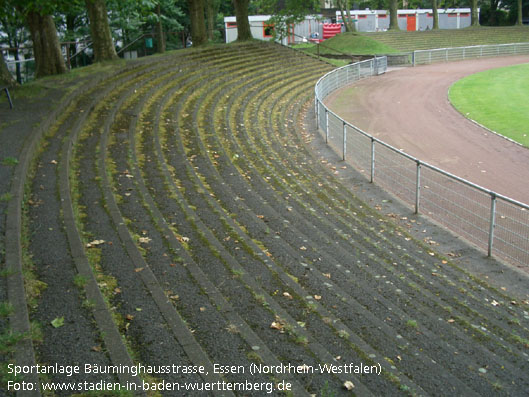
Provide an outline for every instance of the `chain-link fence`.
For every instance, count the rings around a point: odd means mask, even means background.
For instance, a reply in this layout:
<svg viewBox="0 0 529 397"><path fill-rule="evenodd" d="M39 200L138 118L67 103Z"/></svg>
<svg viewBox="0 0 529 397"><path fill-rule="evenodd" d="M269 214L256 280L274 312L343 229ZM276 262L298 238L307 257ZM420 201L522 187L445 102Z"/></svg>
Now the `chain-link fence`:
<svg viewBox="0 0 529 397"><path fill-rule="evenodd" d="M515 264L529 265L529 206L488 190L417 159L375 138L339 117L324 104L323 100L337 89L363 78L385 73L387 69L387 61L385 56L345 66L328 73L319 80L315 87L315 110L319 128L323 132L326 142L349 163L367 177L371 182L375 182L414 209L416 213L420 212L428 216L487 252Z"/></svg>
<svg viewBox="0 0 529 397"><path fill-rule="evenodd" d="M512 44L484 45L475 46L448 48L421 50L417 50L412 53L412 61L413 65L428 64L439 62L445 62L461 60L484 57L490 57L512 55L518 55L529 54L529 43L516 43Z"/></svg>

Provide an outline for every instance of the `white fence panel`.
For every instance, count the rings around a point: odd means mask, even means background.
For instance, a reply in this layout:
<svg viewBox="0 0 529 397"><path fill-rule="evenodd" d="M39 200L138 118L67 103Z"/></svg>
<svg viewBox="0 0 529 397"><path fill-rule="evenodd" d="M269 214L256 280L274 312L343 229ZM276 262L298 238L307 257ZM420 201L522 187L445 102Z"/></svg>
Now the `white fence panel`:
<svg viewBox="0 0 529 397"><path fill-rule="evenodd" d="M515 55L529 54L529 43L516 43L512 44L508 44L488 45L461 47L424 50L418 50L413 52L413 65L429 64L439 62L445 62L484 57L489 57Z"/></svg>

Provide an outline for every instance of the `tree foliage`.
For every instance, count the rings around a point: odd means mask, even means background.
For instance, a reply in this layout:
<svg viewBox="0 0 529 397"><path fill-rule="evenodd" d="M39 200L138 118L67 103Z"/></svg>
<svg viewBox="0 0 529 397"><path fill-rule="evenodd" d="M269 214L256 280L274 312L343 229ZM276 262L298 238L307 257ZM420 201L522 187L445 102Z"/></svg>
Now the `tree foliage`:
<svg viewBox="0 0 529 397"><path fill-rule="evenodd" d="M222 37L223 16L236 15L238 20L239 40L252 38L247 15L264 14L273 15L269 23L274 25L274 34L279 38L285 37L291 25L300 21L307 15L316 14L325 3L320 0L0 0L0 43L11 48L34 46L37 74L41 76L56 73L62 73L65 69L59 40L71 42L74 53L78 47L76 41L89 40L94 42L94 55L96 60L111 59L115 57L114 45L122 48L147 34L156 37L157 50L163 53L167 39L171 49L177 47L192 33L194 46ZM407 8L434 8L434 29L438 20L436 8L469 7L481 9L480 23L491 25L522 24L522 15L529 13L529 0L407 0ZM390 9L390 28L398 30L397 8L402 7L402 0L360 0L354 3L355 8ZM342 11L347 30L354 30L354 25L345 14L353 5L351 0L333 0L333 4ZM107 7L96 18L104 25L97 25L90 31L94 14L90 19L91 7L94 3ZM102 56L98 46L102 41L106 50ZM12 49L9 55L18 59L19 54ZM479 23L475 15L472 20L474 25ZM141 39L136 46L143 46ZM30 36L33 44L28 43ZM20 67L18 73L20 81Z"/></svg>
<svg viewBox="0 0 529 397"><path fill-rule="evenodd" d="M306 15L309 15L318 13L320 9L320 0L286 0L282 1L274 0L261 0L258 2L260 13L273 15L272 16L269 22L274 25L274 35L281 39L286 36L290 25L298 23L304 19Z"/></svg>
<svg viewBox="0 0 529 397"><path fill-rule="evenodd" d="M14 12L6 0L5 1L0 2L0 30L5 34L0 37L0 44L5 44L11 49L10 51L14 56L15 61L20 61L20 57L18 47L29 39L29 33L25 26L24 20L19 12ZM7 79L3 78L3 85L12 85L13 82L9 79L5 72L9 73L3 57L1 58L0 67L4 67L3 74ZM22 83L21 66L19 62L17 62L15 66L16 72L16 79L18 83ZM6 83L8 80L9 84Z"/></svg>
<svg viewBox="0 0 529 397"><path fill-rule="evenodd" d="M108 0L110 25L112 29L115 40L123 46L129 44L145 34L153 34L156 36L158 52L163 52L165 45L167 34L180 31L184 28L186 17L181 4L172 0L140 0L136 1L126 0Z"/></svg>

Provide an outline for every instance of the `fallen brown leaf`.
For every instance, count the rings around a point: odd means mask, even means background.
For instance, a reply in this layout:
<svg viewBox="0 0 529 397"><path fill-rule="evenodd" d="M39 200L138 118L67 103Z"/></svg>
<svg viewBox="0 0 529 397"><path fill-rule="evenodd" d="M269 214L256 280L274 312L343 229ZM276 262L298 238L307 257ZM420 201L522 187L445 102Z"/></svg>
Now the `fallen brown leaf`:
<svg viewBox="0 0 529 397"><path fill-rule="evenodd" d="M270 328L272 329L281 330L279 331L283 330L283 325L278 322L275 321L271 323Z"/></svg>
<svg viewBox="0 0 529 397"><path fill-rule="evenodd" d="M349 391L354 390L352 389L356 386L354 386L353 382L349 381L345 381L343 385L343 387Z"/></svg>

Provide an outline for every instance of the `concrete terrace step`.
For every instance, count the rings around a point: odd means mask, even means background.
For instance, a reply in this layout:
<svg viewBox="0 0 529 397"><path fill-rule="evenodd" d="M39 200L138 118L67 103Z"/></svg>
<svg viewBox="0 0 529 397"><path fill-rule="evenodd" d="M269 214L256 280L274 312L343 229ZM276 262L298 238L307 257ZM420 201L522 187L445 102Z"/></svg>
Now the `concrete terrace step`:
<svg viewBox="0 0 529 397"><path fill-rule="evenodd" d="M481 27L477 29L445 30L432 31L410 32L403 31L397 32L386 32L364 33L369 37L381 42L401 51L410 51L422 49L440 48L492 44L502 44L522 42L529 42L529 29L526 27Z"/></svg>
<svg viewBox="0 0 529 397"><path fill-rule="evenodd" d="M249 152L249 150L242 150L239 152ZM249 125L252 123L245 123L245 125ZM271 172L270 175L272 175L275 173ZM259 134L258 134L258 136L263 136ZM268 145L267 147L269 147ZM285 156L284 158L286 158Z"/></svg>
<svg viewBox="0 0 529 397"><path fill-rule="evenodd" d="M189 211L192 207L184 204L184 210L186 214L186 219L197 224L194 227L198 228L198 234L191 229L185 229L184 225L181 226L180 232L185 234L190 240L188 244L191 255L197 258L197 262L202 266L206 263L207 259L204 255L209 246L214 245L209 249L213 249L217 256L220 255L228 267L228 271L237 276L236 279L241 278L246 285L251 286L252 293L257 294L257 301L260 306L264 299L266 304L272 306L275 304L269 297L266 301L266 293L259 293L259 287L251 278L247 276L245 271L237 261L222 245L215 236L211 235L211 231L201 221L196 218L192 211ZM260 332L264 338L277 338L276 331L266 331L264 335L262 329ZM180 154L179 158L185 160L186 154L181 150L175 149L171 149L169 153ZM188 114L186 109L180 109L177 107L170 113L184 114ZM186 195L189 191L191 195L195 190L199 190L191 184L186 187ZM217 276L215 282L221 281L221 285L227 284L227 281L221 276ZM223 287L224 294L232 295L238 288L232 288L233 292ZM197 245L202 236L203 240L207 240L207 245L204 247ZM174 164L171 168L178 169L183 169L187 168L185 164L183 166ZM179 188L173 185L173 194L179 196ZM195 212L203 214L205 209L193 207ZM267 321L266 319L264 324L268 324L274 320L274 315ZM188 157L194 158L190 151L186 152ZM211 81L209 77L205 77L209 85ZM187 92L198 92L195 88L194 90L187 90ZM160 208L161 211L166 211L166 208ZM216 272L223 271L220 267ZM187 199L181 197L178 201ZM254 312L262 309L255 308ZM250 294L249 301L253 300ZM272 349L277 351L277 346ZM185 101L185 97L179 101ZM179 181L187 176L184 175ZM228 273L229 278L233 277ZM262 323L257 326L262 327ZM159 193L155 194L158 198ZM358 384L359 389L362 385ZM200 203L192 203L198 205ZM179 224L177 221L173 223ZM270 65L273 67L273 63ZM160 161L163 163L163 159ZM288 322L294 322L293 320Z"/></svg>
<svg viewBox="0 0 529 397"><path fill-rule="evenodd" d="M61 155L60 142L72 127L72 135L77 134L85 118L67 108L65 117L58 120L55 126L50 126L50 131L57 131L46 137L48 143L46 147L35 161L37 170L32 194L25 205L29 207L27 217L31 218L31 226L36 226L36 230L28 230L23 233L33 235L34 239L30 246L25 247L25 257L32 257L39 282L47 282L50 287L46 289L40 298L40 304L31 315L32 319L41 322L46 343L39 345L38 361L46 363L73 360L79 362L96 362L95 356L105 356L105 346L98 348L97 334L91 342L79 333L77 340L66 337L64 333L72 333L72 327L60 326L54 331L49 322L54 318L64 320L64 324L74 323L80 330L89 331L90 325L83 327L81 323L90 305L95 305L95 313L99 329L106 342L106 349L112 360L119 360L119 364L128 365L132 364L125 349L116 354L122 338L107 339L114 328L110 317L99 319L101 313L108 311L102 300L98 302L96 298L99 292L95 282L91 284L91 272L88 267L83 268L78 266L79 274L65 272L59 269L73 259L67 259L68 243L60 232L61 226L61 216L59 207L52 207L57 202L53 193L55 186L61 186L62 202L68 201L68 164L60 161L60 170L64 172L60 182L44 181L52 177L56 173L49 168L57 168L59 158L65 155L69 143L67 139ZM85 113L94 107L93 103L101 99L120 83L120 77L116 75L92 90L94 96L87 95L86 105L81 101L75 104ZM74 287L77 278L80 290L86 289L88 306L81 307L81 299L76 298L77 293ZM59 295L68 289L73 305L77 300L78 310L66 305L66 300ZM71 246L75 262L86 260L82 251ZM76 238L76 234L71 225L66 225L66 230L69 238ZM52 238L57 252L48 250L50 242L48 237ZM79 353L89 352L92 358L84 357ZM132 380L122 375L119 379L124 382ZM62 254L66 254L64 264L60 263ZM60 271L59 278L51 273L56 270ZM121 81L126 86L128 77ZM62 247L57 239L62 236ZM46 258L46 251L53 256ZM58 350L57 345L63 346ZM64 207L66 217L67 208ZM69 347L74 348L68 352ZM46 193L48 189L51 194Z"/></svg>
<svg viewBox="0 0 529 397"><path fill-rule="evenodd" d="M34 324L38 324L44 337L56 338L54 343L38 346L41 352L52 352L51 359L61 357L75 357L87 361L90 355L93 362L106 363L102 354L93 350L87 355L82 356L98 345L98 336L89 323L84 328L83 323L86 310L81 308L81 300L76 297L77 293L72 279L67 279L73 275L69 269L59 274L59 279L53 274L69 261L67 243L61 229L60 211L55 188L58 184L53 182L60 155L60 144L51 145L49 152L44 149L39 153L36 149L46 130L55 131L55 135L63 135L67 129L60 126L65 119L73 123L76 117L69 115L67 106L95 86L104 76L88 85L71 93L39 127L28 140L21 155L18 169L22 171L13 186L17 189L21 189L25 182L27 193L24 202L22 196L16 196L12 203L20 208L24 206L24 212L12 210L10 216L14 223L23 224L24 228L18 231L7 228L6 238L7 246L13 246L15 250L21 250L23 261L18 266L23 266L27 292L36 294L28 300L31 309L30 316ZM55 314L59 324L63 319L65 323L73 322L83 330L85 336L92 334L81 343L87 350L63 341L64 335L60 336L64 328L60 327L54 335L49 335L50 322ZM31 356L32 345L25 343L18 346L18 352L14 357L16 364L32 365L22 357ZM42 310L37 306L38 292L45 286L44 282L53 283L49 293L44 292L42 300L51 298L49 310ZM15 309L15 316L23 312L23 302L16 299L17 293L9 297ZM67 296L61 297L54 288L61 285L72 290ZM115 353L126 359L127 353L116 345L110 354ZM11 328L13 333L25 332L18 327L17 322L12 321ZM36 372L26 375L26 380L37 381ZM6 257L6 262L13 267L17 262L15 258ZM56 245L59 252L54 252L49 249L49 244ZM41 254L42 244L46 245L47 257ZM59 118L60 112L67 112L66 118ZM32 180L33 173L40 181ZM46 185L46 178L51 182L51 186ZM57 127L52 126L57 118ZM38 193L32 189L35 185ZM55 344L62 348L53 348ZM102 330L111 331L107 327ZM35 164L30 167L31 161ZM55 234L51 233L54 228Z"/></svg>
<svg viewBox="0 0 529 397"><path fill-rule="evenodd" d="M197 152L196 150L188 150L187 153L189 157L190 155L193 160L192 159L192 164L193 162L194 166L190 168L200 169L203 169L203 166L199 165ZM244 153L248 151L246 150L239 150L234 152L235 153ZM246 172L245 174L248 178L246 179L255 179L253 178L249 178L249 176ZM209 145L208 148L209 148L211 153L211 148ZM234 98L238 98L235 94ZM186 192L188 189L190 188L186 188ZM202 212L202 209L201 211L198 212ZM239 124L242 125L242 123ZM210 135L212 134L207 134ZM208 184L210 183L209 181Z"/></svg>
<svg viewBox="0 0 529 397"><path fill-rule="evenodd" d="M35 159L35 174L29 174L32 205L28 208L34 239L24 252L36 262L38 278L50 285L29 316L45 323L44 340L37 350L37 362L61 361L70 358L77 361L98 360L103 365L131 363L149 365L205 365L209 375L158 373L145 381L188 382L257 382L275 385L283 379L291 383L295 395L331 393L348 395L343 385L352 382L358 395L436 394L441 390L464 395L520 394L527 390L529 323L526 304L510 305L511 298L470 276L359 199L333 176L341 170L331 168L307 149L308 116L315 82L329 66L289 49L271 44L254 43L180 52L134 63L88 88L84 97L74 97L64 117L51 124L40 151L29 156ZM381 375L341 373L259 374L252 378L247 372L215 373L214 364L239 365L247 370L252 364L307 366L357 364L362 363L381 369ZM56 330L48 323L62 311L73 317L76 312L94 316L72 340L64 340L82 323L72 318ZM51 265L44 246L52 244L61 267ZM107 303L82 305L88 296L103 296ZM114 345L105 335L112 328L122 341ZM131 356L114 354L116 346L132 352ZM100 311L114 322L96 317ZM71 348L80 343L84 347L77 353ZM55 348L63 340L64 349Z"/></svg>

